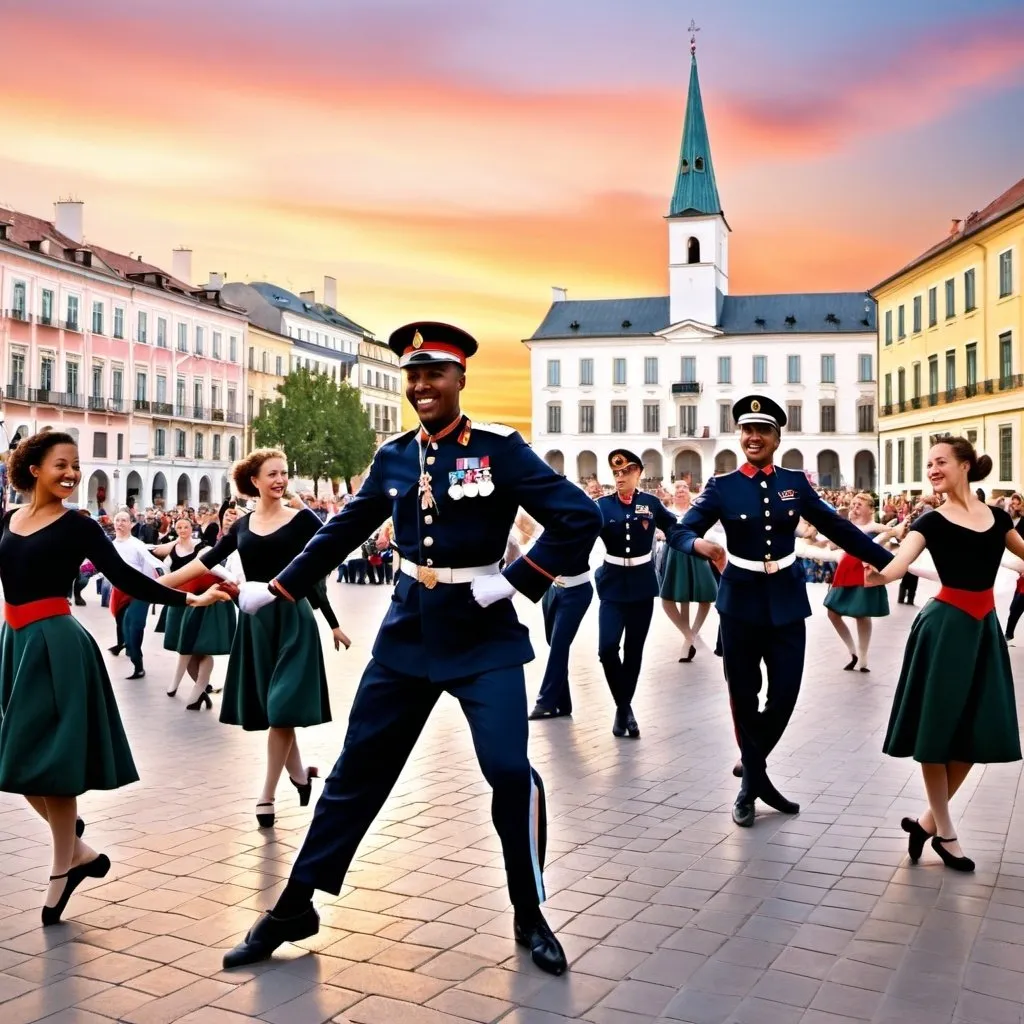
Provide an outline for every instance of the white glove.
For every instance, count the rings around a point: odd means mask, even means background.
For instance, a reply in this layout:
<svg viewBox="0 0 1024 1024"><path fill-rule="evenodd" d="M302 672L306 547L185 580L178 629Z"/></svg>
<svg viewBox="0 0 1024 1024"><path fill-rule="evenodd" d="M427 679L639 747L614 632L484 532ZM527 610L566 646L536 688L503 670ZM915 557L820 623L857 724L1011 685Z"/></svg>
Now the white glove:
<svg viewBox="0 0 1024 1024"><path fill-rule="evenodd" d="M268 588L266 583L248 581L241 584L239 588L238 604L242 612L253 614L274 601L276 597Z"/></svg>
<svg viewBox="0 0 1024 1024"><path fill-rule="evenodd" d="M208 572L219 577L225 581L239 585L241 581L236 576L223 566L217 565L207 569Z"/></svg>
<svg viewBox="0 0 1024 1024"><path fill-rule="evenodd" d="M482 607L486 608L500 600L509 599L516 593L515 589L501 573L473 578L471 588L474 600Z"/></svg>

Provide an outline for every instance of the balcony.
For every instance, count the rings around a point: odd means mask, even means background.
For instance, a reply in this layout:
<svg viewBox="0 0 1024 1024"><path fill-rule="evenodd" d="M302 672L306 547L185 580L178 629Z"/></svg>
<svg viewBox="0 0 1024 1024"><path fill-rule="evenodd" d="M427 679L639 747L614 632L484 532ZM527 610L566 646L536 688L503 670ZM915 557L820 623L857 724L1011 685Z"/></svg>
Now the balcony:
<svg viewBox="0 0 1024 1024"><path fill-rule="evenodd" d="M936 391L925 396L913 398L908 403L901 403L898 411L903 411L907 404L913 409L919 409L924 405L926 396L928 406L932 407L939 404L950 404L971 399L981 395L992 395L998 392L1015 391L1024 389L1024 374L1012 374L941 391ZM893 405L882 405L881 416L893 415Z"/></svg>
<svg viewBox="0 0 1024 1024"><path fill-rule="evenodd" d="M40 326L47 327L55 329L59 327L59 324L51 315L47 316L48 315L38 314L35 319L36 323Z"/></svg>
<svg viewBox="0 0 1024 1024"><path fill-rule="evenodd" d="M106 401L102 396L94 395L88 398L88 410L96 412L102 412L106 411Z"/></svg>
<svg viewBox="0 0 1024 1024"><path fill-rule="evenodd" d="M126 410L126 404L124 399L120 397L107 400L107 411L113 413L120 414L124 414Z"/></svg>
<svg viewBox="0 0 1024 1024"><path fill-rule="evenodd" d="M30 322L32 318L23 308L16 308L3 311L6 318L23 322Z"/></svg>
<svg viewBox="0 0 1024 1024"><path fill-rule="evenodd" d="M29 389L29 400L42 405L48 405L67 408L85 408L84 397L78 394L57 392L49 389Z"/></svg>
<svg viewBox="0 0 1024 1024"><path fill-rule="evenodd" d="M687 426L673 425L669 425L667 435L669 439L710 439L710 428L707 426L691 428Z"/></svg>
<svg viewBox="0 0 1024 1024"><path fill-rule="evenodd" d="M7 385L4 391L4 395L7 401L27 402L26 403L30 401L27 388L20 385Z"/></svg>
<svg viewBox="0 0 1024 1024"><path fill-rule="evenodd" d="M81 333L81 327L78 321L69 319L61 322L60 326L66 330Z"/></svg>
<svg viewBox="0 0 1024 1024"><path fill-rule="evenodd" d="M223 409L213 409L211 412L211 420L216 421L223 422L225 418L225 414Z"/></svg>
<svg viewBox="0 0 1024 1024"><path fill-rule="evenodd" d="M133 404L134 412L147 413L147 414L151 412L151 403L146 400L136 399Z"/></svg>
<svg viewBox="0 0 1024 1024"><path fill-rule="evenodd" d="M170 417L173 413L173 407L170 403L164 402L154 402L152 405L152 411L155 416Z"/></svg>
<svg viewBox="0 0 1024 1024"><path fill-rule="evenodd" d="M671 386L673 395L700 395L702 392L702 382L674 382Z"/></svg>
<svg viewBox="0 0 1024 1024"><path fill-rule="evenodd" d="M228 411L226 415L227 422L234 424L242 424L242 417L240 413L232 411Z"/></svg>

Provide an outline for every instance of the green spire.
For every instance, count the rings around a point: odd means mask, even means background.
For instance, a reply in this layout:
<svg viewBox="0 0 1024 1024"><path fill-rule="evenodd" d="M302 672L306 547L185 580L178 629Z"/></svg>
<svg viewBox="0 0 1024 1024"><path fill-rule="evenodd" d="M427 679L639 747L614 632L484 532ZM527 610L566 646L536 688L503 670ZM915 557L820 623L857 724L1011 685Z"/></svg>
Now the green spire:
<svg viewBox="0 0 1024 1024"><path fill-rule="evenodd" d="M691 65L687 105L679 165L669 213L669 217L722 214L722 210L714 174L707 128L700 91L694 41L691 40Z"/></svg>

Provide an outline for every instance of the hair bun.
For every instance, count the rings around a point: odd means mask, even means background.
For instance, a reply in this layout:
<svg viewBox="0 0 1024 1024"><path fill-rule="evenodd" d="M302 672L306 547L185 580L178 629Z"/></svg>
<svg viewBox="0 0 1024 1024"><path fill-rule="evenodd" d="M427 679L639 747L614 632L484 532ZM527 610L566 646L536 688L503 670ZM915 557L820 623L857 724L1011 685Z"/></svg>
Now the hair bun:
<svg viewBox="0 0 1024 1024"><path fill-rule="evenodd" d="M991 457L986 454L981 454L971 467L968 473L968 481L973 482L982 480L989 476L993 467L993 462Z"/></svg>

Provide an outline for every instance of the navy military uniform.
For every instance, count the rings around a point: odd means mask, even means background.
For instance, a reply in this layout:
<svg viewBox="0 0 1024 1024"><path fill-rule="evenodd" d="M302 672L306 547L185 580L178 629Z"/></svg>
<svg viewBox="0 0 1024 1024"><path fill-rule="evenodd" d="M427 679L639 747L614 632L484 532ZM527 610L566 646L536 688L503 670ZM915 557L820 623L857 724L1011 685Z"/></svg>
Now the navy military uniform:
<svg viewBox="0 0 1024 1024"><path fill-rule="evenodd" d="M293 600L309 593L324 573L391 517L401 564L393 595L353 701L343 749L324 786L307 835L292 870L291 881L338 895L355 850L393 787L434 705L445 690L458 699L468 720L479 764L493 790L492 817L502 845L510 898L517 910L537 908L544 897L542 874L546 831L543 783L527 757L528 727L523 665L534 657L527 630L519 621L510 599L482 607L473 600L470 584L479 577L494 577L520 506L546 528L528 554L513 561L501 575L515 590L537 602L558 575L569 570L592 547L601 523L592 501L578 488L551 470L513 429L475 423L463 415L431 437L416 429L380 446L359 493L311 539L304 550L270 585ZM395 332L389 341L405 367L473 353L476 341L448 325L414 324ZM258 960L260 934L255 929L230 965ZM293 936L278 930L264 943L268 949Z"/></svg>
<svg viewBox="0 0 1024 1024"><path fill-rule="evenodd" d="M639 729L631 708L640 672L644 644L648 633L659 588L652 555L656 531L661 529L670 545L679 530L677 519L654 495L636 490L627 503L616 493L603 496L595 502L601 512L603 524L600 536L606 547L605 562L596 570L595 581L599 603L599 657L617 710L613 734L639 738ZM618 449L609 454L609 465L614 469L623 469L631 465L642 466L641 458L624 449Z"/></svg>
<svg viewBox="0 0 1024 1024"><path fill-rule="evenodd" d="M753 823L753 797L762 797L772 806L794 812L799 808L784 799L768 780L765 760L780 739L791 716L799 692L805 652L805 619L811 614L804 576L795 554L796 529L802 517L843 549L881 570L893 557L816 495L803 471L784 469L770 464L762 470L747 462L736 471L710 479L682 520L683 548L693 554L693 545L717 520L722 522L727 537L728 563L721 577L716 605L720 617L724 667L743 764L743 782L733 815L739 825ZM738 424L761 423L780 429L786 422L785 413L776 403L762 396L750 396L734 404L733 415ZM763 711L758 709L762 661L768 674L768 695ZM737 816L741 803L749 808L749 814Z"/></svg>

